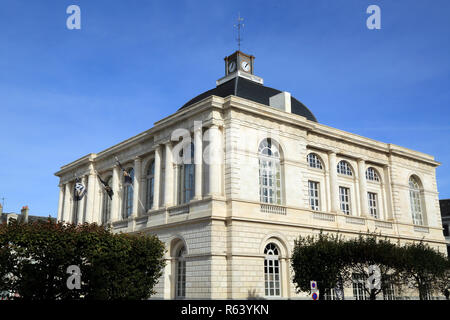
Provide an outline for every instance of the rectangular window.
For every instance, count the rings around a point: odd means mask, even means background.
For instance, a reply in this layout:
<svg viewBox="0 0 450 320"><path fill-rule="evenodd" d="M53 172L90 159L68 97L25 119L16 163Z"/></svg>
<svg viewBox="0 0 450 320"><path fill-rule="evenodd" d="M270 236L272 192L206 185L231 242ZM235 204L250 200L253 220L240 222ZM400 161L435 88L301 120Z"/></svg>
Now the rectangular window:
<svg viewBox="0 0 450 320"><path fill-rule="evenodd" d="M281 172L279 163L271 159L265 159L261 158L260 161L259 177L260 189L260 198L263 203L281 204Z"/></svg>
<svg viewBox="0 0 450 320"><path fill-rule="evenodd" d="M319 182L309 181L308 182L309 192L309 196L310 206L312 210L318 211L320 210L319 193Z"/></svg>
<svg viewBox="0 0 450 320"><path fill-rule="evenodd" d="M416 190L410 190L410 199L412 212L413 218L413 223L416 225L423 225L423 219L421 205L420 192Z"/></svg>
<svg viewBox="0 0 450 320"><path fill-rule="evenodd" d="M395 289L394 285L392 281L392 277L388 276L387 276L383 287L383 299L386 300L395 300Z"/></svg>
<svg viewBox="0 0 450 320"><path fill-rule="evenodd" d="M177 275L176 292L177 298L185 298L186 292L185 294L186 286L186 261L184 260L180 260L178 261L177 262Z"/></svg>
<svg viewBox="0 0 450 320"><path fill-rule="evenodd" d="M277 297L281 295L280 276L280 270L279 259L271 257L266 257L264 262L265 278L265 295L269 297L273 297L273 296Z"/></svg>
<svg viewBox="0 0 450 320"><path fill-rule="evenodd" d="M341 211L346 214L349 215L351 211L350 206L350 189L345 187L339 187L339 194Z"/></svg>
<svg viewBox="0 0 450 320"><path fill-rule="evenodd" d="M331 289L325 289L324 292L324 300L338 300L336 294L335 295L335 291L332 287Z"/></svg>
<svg viewBox="0 0 450 320"><path fill-rule="evenodd" d="M377 207L377 195L376 193L368 192L368 201L369 211L371 216L377 219L379 218Z"/></svg>
<svg viewBox="0 0 450 320"><path fill-rule="evenodd" d="M364 288L364 284L365 280L363 275L361 274L352 274L352 278L353 296L354 296L356 300L367 300L368 297Z"/></svg>
<svg viewBox="0 0 450 320"><path fill-rule="evenodd" d="M180 204L188 203L189 201L193 199L195 192L195 164L186 164L178 166L178 171L177 186L178 190L177 195L178 195L178 199L177 203Z"/></svg>

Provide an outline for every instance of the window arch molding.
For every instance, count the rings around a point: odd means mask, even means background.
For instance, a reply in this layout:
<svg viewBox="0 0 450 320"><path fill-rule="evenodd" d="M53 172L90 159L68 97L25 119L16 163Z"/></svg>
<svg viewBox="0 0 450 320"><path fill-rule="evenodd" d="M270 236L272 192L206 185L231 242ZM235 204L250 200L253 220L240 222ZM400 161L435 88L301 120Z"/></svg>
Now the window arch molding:
<svg viewBox="0 0 450 320"><path fill-rule="evenodd" d="M372 166L368 166L365 172L365 177L367 181L378 183L383 183L382 178L378 169Z"/></svg>
<svg viewBox="0 0 450 320"><path fill-rule="evenodd" d="M187 244L185 240L181 235L177 234L176 233L169 241L169 248L167 252L167 253L169 257L167 258L171 258L176 257L176 255L179 249L183 246L184 246L186 250L186 254L190 253L189 252L189 249Z"/></svg>
<svg viewBox="0 0 450 320"><path fill-rule="evenodd" d="M286 244L289 243L285 236L279 233L275 232L276 233L270 233L266 235L260 243L259 252L264 255L264 250L268 243L273 243L278 246L278 247L280 251L280 258L288 258L291 256L291 252Z"/></svg>
<svg viewBox="0 0 450 320"><path fill-rule="evenodd" d="M318 153L317 152L308 150L308 155L307 153L306 159L308 167L325 171L327 169L326 162L322 159L325 159ZM316 163L317 160L320 164L320 167L315 166L314 163Z"/></svg>
<svg viewBox="0 0 450 320"><path fill-rule="evenodd" d="M350 177L355 179L355 171L354 167L348 160L342 159L337 162L336 169L337 173L343 176L345 176Z"/></svg>
<svg viewBox="0 0 450 320"><path fill-rule="evenodd" d="M407 182L409 187L409 182L411 179L411 178L416 180L418 184L421 191L425 190L424 189L423 182L423 178L420 174L414 173L412 173L408 175L408 177Z"/></svg>

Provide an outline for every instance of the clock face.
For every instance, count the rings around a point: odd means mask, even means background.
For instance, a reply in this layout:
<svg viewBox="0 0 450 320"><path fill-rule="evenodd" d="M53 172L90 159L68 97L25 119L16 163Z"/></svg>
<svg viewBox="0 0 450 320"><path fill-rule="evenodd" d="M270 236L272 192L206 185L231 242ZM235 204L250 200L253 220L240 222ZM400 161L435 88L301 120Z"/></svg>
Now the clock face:
<svg viewBox="0 0 450 320"><path fill-rule="evenodd" d="M236 63L235 61L231 61L228 66L228 70L230 73L235 71L236 69Z"/></svg>
<svg viewBox="0 0 450 320"><path fill-rule="evenodd" d="M243 61L241 64L242 69L246 72L249 72L250 68L250 63L247 61Z"/></svg>

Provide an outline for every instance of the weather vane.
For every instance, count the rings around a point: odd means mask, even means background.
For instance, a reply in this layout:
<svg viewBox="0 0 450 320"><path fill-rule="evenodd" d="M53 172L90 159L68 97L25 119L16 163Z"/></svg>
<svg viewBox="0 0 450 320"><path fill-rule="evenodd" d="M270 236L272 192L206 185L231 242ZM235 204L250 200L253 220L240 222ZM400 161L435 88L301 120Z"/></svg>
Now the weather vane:
<svg viewBox="0 0 450 320"><path fill-rule="evenodd" d="M240 17L240 13L238 13L238 23L233 26L238 29L238 36L236 40L237 40L238 44L238 49L240 52L240 47L242 39L241 38L240 31L241 33L241 28L244 27L244 24L241 23L244 19Z"/></svg>

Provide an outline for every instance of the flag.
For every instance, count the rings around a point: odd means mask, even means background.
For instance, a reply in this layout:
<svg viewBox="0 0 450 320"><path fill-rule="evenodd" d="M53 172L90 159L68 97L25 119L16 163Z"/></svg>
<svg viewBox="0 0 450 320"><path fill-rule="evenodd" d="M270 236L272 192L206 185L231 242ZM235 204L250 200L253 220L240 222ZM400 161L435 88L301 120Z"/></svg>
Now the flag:
<svg viewBox="0 0 450 320"><path fill-rule="evenodd" d="M113 197L114 193L111 187L103 180L101 178L99 175L97 175L100 181L103 185L104 189L112 201L112 195Z"/></svg>
<svg viewBox="0 0 450 320"><path fill-rule="evenodd" d="M76 178L76 181L74 187L74 200L77 201L81 200L85 194L86 190L86 188L81 182L79 178Z"/></svg>
<svg viewBox="0 0 450 320"><path fill-rule="evenodd" d="M124 179L124 185L132 185L133 183L133 181L130 175L122 166L118 159L116 157L116 161L123 173Z"/></svg>

